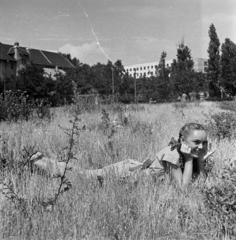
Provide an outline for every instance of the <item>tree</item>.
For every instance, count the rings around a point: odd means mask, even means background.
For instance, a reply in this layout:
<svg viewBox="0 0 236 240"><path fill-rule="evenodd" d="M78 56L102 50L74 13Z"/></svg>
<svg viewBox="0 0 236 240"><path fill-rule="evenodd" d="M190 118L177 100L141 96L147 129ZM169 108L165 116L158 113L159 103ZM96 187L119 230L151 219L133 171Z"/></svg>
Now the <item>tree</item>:
<svg viewBox="0 0 236 240"><path fill-rule="evenodd" d="M236 45L228 38L226 38L224 43L222 44L221 49L222 54L221 55L221 74L220 85L228 92L234 93L233 94L233 96L236 92Z"/></svg>
<svg viewBox="0 0 236 240"><path fill-rule="evenodd" d="M216 96L220 94L219 89L219 84L218 79L220 71L220 53L219 46L220 48L220 43L216 30L215 26L212 24L211 24L208 32L210 39L209 45L208 48L208 57L209 55L208 62L208 76L210 80L209 88L211 97L212 96Z"/></svg>
<svg viewBox="0 0 236 240"><path fill-rule="evenodd" d="M192 71L193 69L194 63L191 56L191 49L190 51L189 47L184 44L184 40L182 40L182 42L178 45L177 54L177 67L178 71Z"/></svg>
<svg viewBox="0 0 236 240"><path fill-rule="evenodd" d="M163 51L161 55L159 63L157 67L158 74L157 83L157 88L156 90L157 94L159 100L167 100L170 96L172 91L171 86L169 81L169 77L170 69L166 67L166 62L165 60L167 55L166 52Z"/></svg>
<svg viewBox="0 0 236 240"><path fill-rule="evenodd" d="M44 72L43 68L36 67L31 65L30 65L18 71L18 75L16 81L16 89L18 89L22 91L26 91L29 96L30 97L35 99L40 98L46 98L49 96L49 92L53 91L53 89L48 89L48 86L50 86L49 82L53 82L53 80L52 79L48 79L44 77Z"/></svg>
<svg viewBox="0 0 236 240"><path fill-rule="evenodd" d="M183 93L188 93L194 90L195 90L196 86L195 87L194 71L193 69L194 63L191 56L191 51L188 46L185 45L183 40L178 46L177 51L177 60L173 60L173 63L171 69L171 78L170 76L172 86L173 88L173 94L176 96Z"/></svg>

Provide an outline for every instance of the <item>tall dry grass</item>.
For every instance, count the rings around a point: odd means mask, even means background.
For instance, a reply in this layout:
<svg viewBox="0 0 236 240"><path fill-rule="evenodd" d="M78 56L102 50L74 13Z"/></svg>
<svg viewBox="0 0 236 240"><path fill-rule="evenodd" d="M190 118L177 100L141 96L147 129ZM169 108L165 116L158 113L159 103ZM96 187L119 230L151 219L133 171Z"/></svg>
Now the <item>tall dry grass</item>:
<svg viewBox="0 0 236 240"><path fill-rule="evenodd" d="M107 180L102 187L97 181L86 179L72 171L67 171L67 176L73 185L71 189L60 197L56 205L52 208L46 208L39 204L55 194L59 183L58 179L47 178L24 171L20 175L10 171L5 176L2 172L1 179L11 184L16 194L26 200L23 204L16 204L1 194L0 199L1 208L0 217L0 239L111 239L226 239L228 234L220 235L219 226L211 221L212 216L208 214L200 188L204 186L204 182L200 179L195 182L187 192L183 192L174 187L166 178L163 182L158 179L154 180L144 176L140 176L140 181L134 185L128 181L122 182L112 177ZM125 128L120 128L113 136L114 150L112 155L107 146L108 140L101 130L101 112L85 113L81 115L80 125L85 127L77 137L77 143L74 147L74 153L77 159L72 162L84 169L91 168L91 161L94 168L104 166L128 158L133 158L141 161L148 156L153 157L159 150L167 145L172 136L177 138L179 129L187 122L196 122L204 124L206 114L213 111L219 111L213 103L206 102L196 106L194 104L184 107L184 117L180 110L171 104L151 105L145 105L144 111L130 111L130 125ZM11 124L1 123L0 135L7 143L8 153L15 162L21 159L23 147L43 152L46 156L61 159L65 153L64 149L68 144L68 137L60 126L71 128L70 120L71 116L68 109L58 109L52 122L42 121L33 121ZM217 143L212 139L213 147L217 147L214 157L214 172L222 167L224 158L232 158L235 154L235 142L226 141ZM115 117L113 112L108 112L111 120Z"/></svg>

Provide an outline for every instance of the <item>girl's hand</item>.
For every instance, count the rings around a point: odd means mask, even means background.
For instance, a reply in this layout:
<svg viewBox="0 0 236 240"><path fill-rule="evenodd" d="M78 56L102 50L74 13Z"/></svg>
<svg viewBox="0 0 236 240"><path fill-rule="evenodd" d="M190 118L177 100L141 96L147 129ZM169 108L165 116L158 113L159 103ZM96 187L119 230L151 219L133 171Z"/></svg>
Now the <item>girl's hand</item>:
<svg viewBox="0 0 236 240"><path fill-rule="evenodd" d="M184 155L186 159L186 161L189 161L193 159L191 155L191 148L187 145L184 143L182 143L181 146L180 150Z"/></svg>

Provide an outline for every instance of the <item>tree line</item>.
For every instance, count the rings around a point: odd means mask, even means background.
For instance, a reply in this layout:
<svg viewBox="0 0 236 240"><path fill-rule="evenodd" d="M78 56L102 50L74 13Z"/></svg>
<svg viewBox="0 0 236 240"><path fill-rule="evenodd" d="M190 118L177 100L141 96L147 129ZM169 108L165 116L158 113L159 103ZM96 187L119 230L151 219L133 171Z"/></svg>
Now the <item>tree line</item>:
<svg viewBox="0 0 236 240"><path fill-rule="evenodd" d="M211 97L220 97L222 91L229 93L233 96L236 94L236 45L228 37L221 45L217 34L215 26L211 23L208 33L210 39L208 49L208 68L206 73L194 71L194 64L189 47L185 45L184 41L178 44L176 58L169 67L165 64L167 54L164 50L161 54L158 66L156 66L157 75L149 77L144 76L137 79L128 75L120 59L113 63L109 60L106 64L98 63L92 66L81 62L76 58L72 58L70 54L63 54L76 68L67 70L65 75L58 74L55 81L50 77L45 77L44 69L33 66L28 66L18 71L18 75L16 81L9 79L0 82L0 91L3 92L11 89L25 91L30 98L39 99L43 99L47 98L54 106L72 102L75 88L77 92L83 95L88 94L98 94L100 98L107 99L112 96L117 101L125 103L133 102L136 100L139 102L147 102L151 99L156 102L175 101L180 94L200 91L209 92Z"/></svg>

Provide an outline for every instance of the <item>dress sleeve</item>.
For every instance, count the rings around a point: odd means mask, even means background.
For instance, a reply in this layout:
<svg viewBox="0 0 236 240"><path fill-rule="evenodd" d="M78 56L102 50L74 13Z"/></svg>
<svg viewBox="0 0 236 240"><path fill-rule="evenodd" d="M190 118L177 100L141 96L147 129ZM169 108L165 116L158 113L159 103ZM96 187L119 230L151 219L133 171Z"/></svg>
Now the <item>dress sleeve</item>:
<svg viewBox="0 0 236 240"><path fill-rule="evenodd" d="M167 162L171 163L179 167L180 165L179 158L179 154L177 150L175 149L171 151L171 147L169 146L165 148L164 148L160 151L157 154L153 162L150 166L148 170L149 173L153 175L157 175L166 171L167 167Z"/></svg>
<svg viewBox="0 0 236 240"><path fill-rule="evenodd" d="M179 162L180 157L178 151L175 149L173 150L172 151L170 146L164 148L159 152L157 154L157 158L163 167L167 162L168 162L179 167L180 165L180 160Z"/></svg>

